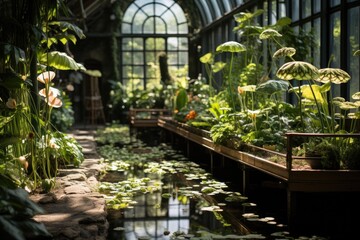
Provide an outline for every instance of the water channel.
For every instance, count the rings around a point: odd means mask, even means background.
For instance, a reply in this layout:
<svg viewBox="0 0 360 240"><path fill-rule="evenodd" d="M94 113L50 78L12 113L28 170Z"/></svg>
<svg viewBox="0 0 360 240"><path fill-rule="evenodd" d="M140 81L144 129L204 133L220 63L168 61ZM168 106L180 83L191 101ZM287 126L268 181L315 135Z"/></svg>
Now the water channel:
<svg viewBox="0 0 360 240"><path fill-rule="evenodd" d="M138 138L132 138L131 143L100 146L99 151L109 162L109 171L102 179L101 191L108 195L109 209L108 219L110 224L108 240L165 239L329 239L319 236L298 234L294 236L291 235L286 224L286 205L284 193L278 186L269 187L268 193L266 190L259 192L248 187L246 195L242 192L241 181L237 178L239 169L237 165L227 165L226 172L222 166L218 171L209 171L208 161L201 153L204 149L192 149L195 157L197 152L199 157L186 158L180 143L170 145L157 131L153 132L138 133ZM304 228L304 234L309 234ZM274 184L268 181L269 185Z"/></svg>

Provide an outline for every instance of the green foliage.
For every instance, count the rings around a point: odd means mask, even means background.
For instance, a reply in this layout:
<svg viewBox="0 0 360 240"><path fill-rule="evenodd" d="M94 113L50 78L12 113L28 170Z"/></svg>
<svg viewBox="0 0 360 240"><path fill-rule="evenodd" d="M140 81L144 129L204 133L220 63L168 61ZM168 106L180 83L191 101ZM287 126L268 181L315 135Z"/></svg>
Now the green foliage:
<svg viewBox="0 0 360 240"><path fill-rule="evenodd" d="M78 142L72 137L66 134L65 134L58 131L50 135L52 136L51 141L55 145L53 149L51 152L53 156L60 164L67 165L72 165L76 167L80 167L79 166L84 160L84 156L82 152L82 148Z"/></svg>
<svg viewBox="0 0 360 240"><path fill-rule="evenodd" d="M183 109L186 105L188 101L188 97L187 92L185 89L179 89L175 99L175 109L179 111Z"/></svg>
<svg viewBox="0 0 360 240"><path fill-rule="evenodd" d="M61 108L53 109L51 112L51 123L54 128L55 129L62 132L65 132L70 129L73 125L75 121L74 116L74 112L72 107L72 103L69 98L66 94L62 94L62 97L63 105Z"/></svg>
<svg viewBox="0 0 360 240"><path fill-rule="evenodd" d="M13 181L5 175L1 174L0 177L0 227L1 237L5 239L13 240L23 240L36 237L46 237L50 238L51 236L43 224L35 221L31 218L35 215L43 212L43 210L35 204L29 199L28 194L25 190L21 188L17 188Z"/></svg>

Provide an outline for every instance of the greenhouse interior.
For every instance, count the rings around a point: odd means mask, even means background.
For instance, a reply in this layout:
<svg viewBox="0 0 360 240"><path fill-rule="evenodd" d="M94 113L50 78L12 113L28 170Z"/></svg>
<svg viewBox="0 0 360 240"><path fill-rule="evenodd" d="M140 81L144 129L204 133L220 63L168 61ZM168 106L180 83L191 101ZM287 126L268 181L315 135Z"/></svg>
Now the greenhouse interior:
<svg viewBox="0 0 360 240"><path fill-rule="evenodd" d="M328 240L359 239L360 185L360 0L42 0L0 0L0 238L6 240L55 240L222 239L296 239Z"/></svg>

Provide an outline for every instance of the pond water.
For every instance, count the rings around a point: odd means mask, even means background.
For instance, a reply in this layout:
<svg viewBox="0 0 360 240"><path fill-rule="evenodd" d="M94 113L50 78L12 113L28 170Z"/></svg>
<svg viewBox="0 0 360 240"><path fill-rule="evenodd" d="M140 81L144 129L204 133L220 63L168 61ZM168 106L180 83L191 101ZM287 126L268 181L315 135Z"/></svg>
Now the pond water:
<svg viewBox="0 0 360 240"><path fill-rule="evenodd" d="M217 173L215 177L198 161L185 157L183 153L166 144L162 143L150 133L150 139L137 140L119 147L113 145L100 147L99 151L109 163L109 171L101 180L100 190L107 195L109 228L108 240L165 239L295 239L288 231L285 221L283 201L266 201L259 195L251 199L241 193L236 184L226 180L235 178L230 170L224 173ZM300 239L326 239L319 237L313 236ZM267 208L263 202L267 202L274 207ZM260 208L256 201L262 202Z"/></svg>

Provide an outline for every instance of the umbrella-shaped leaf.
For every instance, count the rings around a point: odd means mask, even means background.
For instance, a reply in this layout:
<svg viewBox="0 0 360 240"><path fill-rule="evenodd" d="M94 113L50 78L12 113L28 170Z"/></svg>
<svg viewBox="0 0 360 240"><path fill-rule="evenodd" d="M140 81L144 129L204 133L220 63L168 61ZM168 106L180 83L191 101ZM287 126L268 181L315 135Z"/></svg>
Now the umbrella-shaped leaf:
<svg viewBox="0 0 360 240"><path fill-rule="evenodd" d="M351 78L349 74L343 70L338 68L325 68L319 70L319 75L317 79L314 80L324 83L330 82L336 84L346 83Z"/></svg>
<svg viewBox="0 0 360 240"><path fill-rule="evenodd" d="M345 99L342 97L334 97L332 101L335 102L345 102Z"/></svg>
<svg viewBox="0 0 360 240"><path fill-rule="evenodd" d="M353 55L356 56L360 56L360 50L356 50Z"/></svg>
<svg viewBox="0 0 360 240"><path fill-rule="evenodd" d="M352 95L352 99L357 100L359 100L360 98L360 92L357 92Z"/></svg>
<svg viewBox="0 0 360 240"><path fill-rule="evenodd" d="M257 86L256 90L259 91L271 94L277 92L285 91L287 90L289 86L289 82L281 80L269 80Z"/></svg>
<svg viewBox="0 0 360 240"><path fill-rule="evenodd" d="M291 61L293 62L288 62L281 66L278 70L276 74L280 79L287 80L297 79L298 80L307 80L316 79L318 76L318 70L316 67L309 63L301 61Z"/></svg>
<svg viewBox="0 0 360 240"><path fill-rule="evenodd" d="M340 104L340 108L343 110L347 110L354 109L358 108L358 107L355 103L346 101L347 102L343 102Z"/></svg>
<svg viewBox="0 0 360 240"><path fill-rule="evenodd" d="M40 58L40 62L47 65L55 68L59 70L86 70L84 66L82 64L78 63L72 58L65 53L56 51L54 51L47 53L43 54Z"/></svg>
<svg viewBox="0 0 360 240"><path fill-rule="evenodd" d="M239 52L246 51L246 50L245 46L237 42L233 41L229 41L219 45L216 49L216 51L223 52Z"/></svg>
<svg viewBox="0 0 360 240"><path fill-rule="evenodd" d="M200 62L205 63L212 64L214 60L213 55L210 51L209 53L207 53L201 57L200 57L199 61L200 59Z"/></svg>
<svg viewBox="0 0 360 240"><path fill-rule="evenodd" d="M285 56L291 57L296 54L296 49L291 47L284 47L279 49L273 54L273 58L274 58L287 57Z"/></svg>
<svg viewBox="0 0 360 240"><path fill-rule="evenodd" d="M360 101L355 101L354 104L358 106L359 108L360 106Z"/></svg>
<svg viewBox="0 0 360 240"><path fill-rule="evenodd" d="M268 29L264 30L260 35L259 38L261 39L265 39L277 37L282 37L282 35L277 31L273 29Z"/></svg>
<svg viewBox="0 0 360 240"><path fill-rule="evenodd" d="M325 99L323 97L321 93L321 87L318 85L314 84L312 85L305 85L301 86L302 92L302 96L305 98L312 100L316 100L320 103L324 103Z"/></svg>
<svg viewBox="0 0 360 240"><path fill-rule="evenodd" d="M213 66L212 67L212 71L215 73L219 72L221 70L225 67L226 63L219 61L220 62L215 62Z"/></svg>

